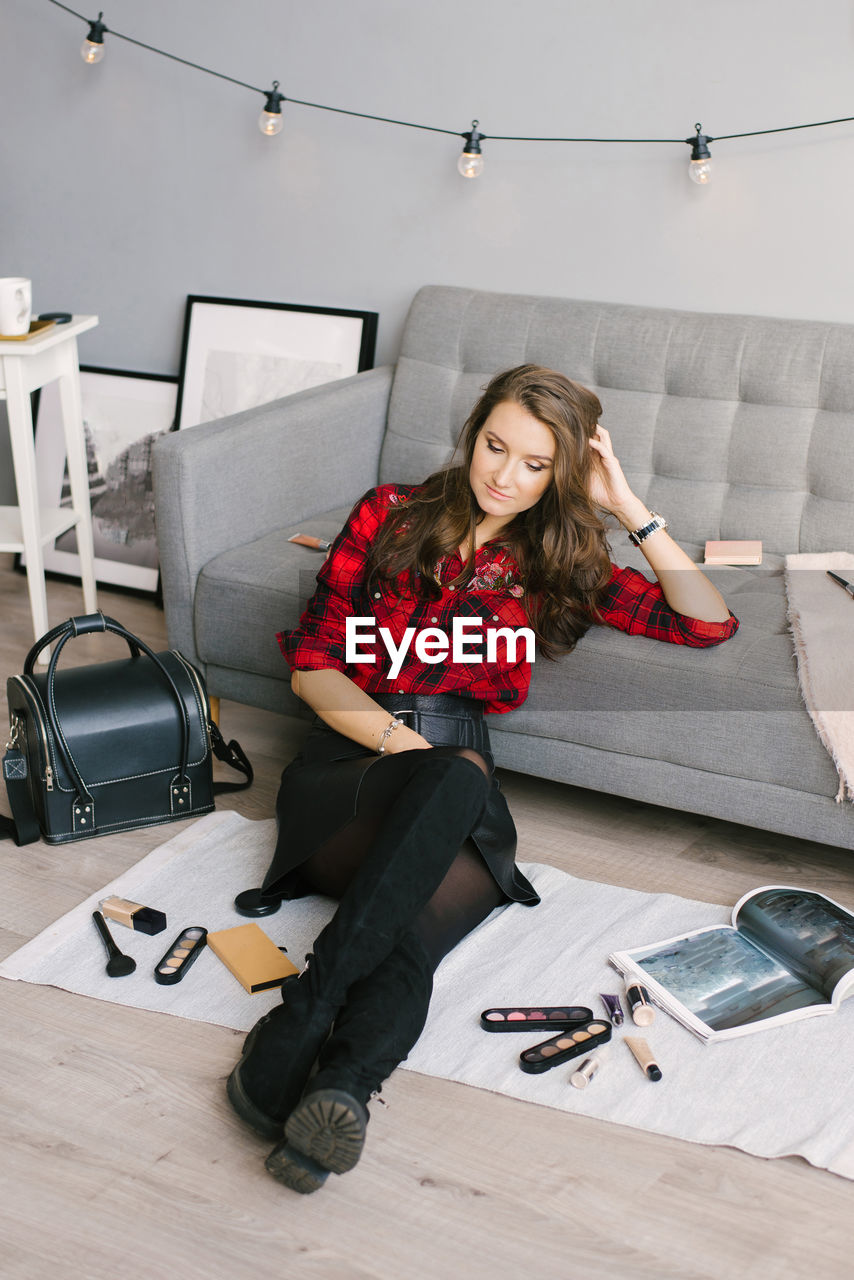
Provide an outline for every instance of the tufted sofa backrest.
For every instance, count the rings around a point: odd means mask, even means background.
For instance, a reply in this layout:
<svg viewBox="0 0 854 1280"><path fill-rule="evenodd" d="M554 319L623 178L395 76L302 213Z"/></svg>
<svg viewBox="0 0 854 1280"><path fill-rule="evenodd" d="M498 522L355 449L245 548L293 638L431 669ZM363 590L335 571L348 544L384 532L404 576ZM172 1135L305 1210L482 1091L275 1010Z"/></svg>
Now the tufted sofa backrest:
<svg viewBox="0 0 854 1280"><path fill-rule="evenodd" d="M421 289L411 305L395 376L380 466L380 481L416 482L447 461L467 415L484 384L498 371L530 361L552 367L595 390L603 405L603 417L631 485L647 505L666 513L677 540L702 544L708 538L761 538L768 552L819 551L854 548L854 325L690 312L432 286Z"/></svg>

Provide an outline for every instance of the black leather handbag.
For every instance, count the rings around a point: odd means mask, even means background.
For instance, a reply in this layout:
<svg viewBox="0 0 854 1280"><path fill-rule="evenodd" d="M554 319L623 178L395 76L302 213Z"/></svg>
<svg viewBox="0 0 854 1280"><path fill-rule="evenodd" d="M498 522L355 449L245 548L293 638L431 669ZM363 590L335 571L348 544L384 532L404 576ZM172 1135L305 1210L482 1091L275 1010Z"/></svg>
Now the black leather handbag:
<svg viewBox="0 0 854 1280"><path fill-rule="evenodd" d="M52 845L206 814L214 809L214 794L247 788L254 778L251 765L237 742L226 744L211 717L206 687L199 671L176 650L156 653L114 619L100 613L71 618L38 640L26 657L23 673L6 681L11 731L2 765L13 819L0 819L0 828L22 845L42 837ZM129 658L57 671L58 659L67 642L78 635L108 631L123 637L130 649ZM213 755L245 774L240 783L212 782ZM34 667L41 650L57 641L45 673L35 674Z"/></svg>

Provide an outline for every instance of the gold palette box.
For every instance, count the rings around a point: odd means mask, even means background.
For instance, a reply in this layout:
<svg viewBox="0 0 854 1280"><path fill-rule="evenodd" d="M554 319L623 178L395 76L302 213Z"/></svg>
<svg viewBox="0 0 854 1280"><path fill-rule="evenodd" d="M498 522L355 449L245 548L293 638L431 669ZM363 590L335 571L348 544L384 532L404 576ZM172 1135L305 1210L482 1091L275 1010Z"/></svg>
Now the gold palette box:
<svg viewBox="0 0 854 1280"><path fill-rule="evenodd" d="M240 982L249 993L266 990L280 985L287 978L300 972L256 922L252 922L227 929L208 933L207 945Z"/></svg>

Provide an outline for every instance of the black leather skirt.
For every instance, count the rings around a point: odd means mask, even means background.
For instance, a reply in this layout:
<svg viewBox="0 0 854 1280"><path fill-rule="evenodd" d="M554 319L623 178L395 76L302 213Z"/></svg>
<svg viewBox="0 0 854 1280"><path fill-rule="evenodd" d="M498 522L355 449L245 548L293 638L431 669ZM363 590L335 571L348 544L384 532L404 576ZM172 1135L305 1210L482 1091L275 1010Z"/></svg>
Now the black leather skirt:
<svg viewBox="0 0 854 1280"><path fill-rule="evenodd" d="M300 878L299 866L355 816L361 782L367 770L377 765L384 758L333 730L317 716L300 752L283 772L277 803L279 835L275 854L262 886L262 893L293 899L313 891ZM494 763L481 702L451 694L439 693L430 695L372 694L372 698L435 746L455 745L469 747L481 754L489 767L492 785L484 815L470 837L508 901L535 905L541 900L515 863L517 835L515 825L494 772Z"/></svg>

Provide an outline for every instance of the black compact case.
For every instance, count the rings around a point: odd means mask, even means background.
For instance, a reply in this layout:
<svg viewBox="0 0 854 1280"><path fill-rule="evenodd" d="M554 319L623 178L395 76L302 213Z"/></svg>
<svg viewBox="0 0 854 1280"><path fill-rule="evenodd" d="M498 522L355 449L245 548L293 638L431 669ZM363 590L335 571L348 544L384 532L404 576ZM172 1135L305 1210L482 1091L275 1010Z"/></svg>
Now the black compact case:
<svg viewBox="0 0 854 1280"><path fill-rule="evenodd" d="M589 1021L593 1018L592 1010L586 1007L569 1005L555 1006L541 1006L494 1008L483 1011L480 1018L481 1027L488 1032L524 1032L565 1028L577 1026Z"/></svg>
<svg viewBox="0 0 854 1280"><path fill-rule="evenodd" d="M597 1019L576 1027L568 1028L558 1035L520 1053L519 1064L522 1070L529 1073L541 1073L561 1064L579 1055L588 1053L611 1039L612 1030L610 1022L603 1019Z"/></svg>

